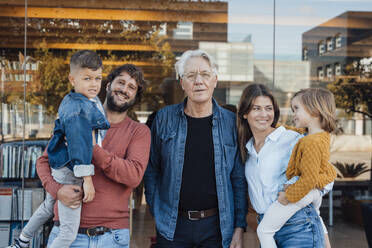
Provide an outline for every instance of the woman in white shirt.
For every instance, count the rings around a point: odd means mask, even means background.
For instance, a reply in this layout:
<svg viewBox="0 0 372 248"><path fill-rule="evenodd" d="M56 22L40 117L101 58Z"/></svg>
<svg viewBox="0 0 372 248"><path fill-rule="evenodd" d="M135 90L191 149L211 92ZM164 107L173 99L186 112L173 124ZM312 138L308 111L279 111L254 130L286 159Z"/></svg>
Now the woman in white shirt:
<svg viewBox="0 0 372 248"><path fill-rule="evenodd" d="M243 91L238 108L237 121L240 151L243 161L245 161L245 174L248 184L249 197L253 208L258 214L259 222L268 208L275 201L282 186L287 180L286 175L286 171L288 163L293 147L302 136L298 133L287 129L282 126L276 127L280 113L279 107L269 89L265 86L261 84L251 84ZM309 205L299 211L289 219L285 225L274 236L278 247L287 248L291 247L302 248L324 247L324 234L319 217L313 206Z"/></svg>

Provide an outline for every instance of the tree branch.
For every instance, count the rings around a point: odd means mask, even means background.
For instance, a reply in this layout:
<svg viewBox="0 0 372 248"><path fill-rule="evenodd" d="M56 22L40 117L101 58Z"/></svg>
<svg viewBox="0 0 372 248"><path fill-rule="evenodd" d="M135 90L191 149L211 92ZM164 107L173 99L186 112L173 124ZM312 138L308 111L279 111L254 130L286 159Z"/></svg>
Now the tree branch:
<svg viewBox="0 0 372 248"><path fill-rule="evenodd" d="M371 119L372 119L372 114L371 114L367 112L357 110L351 109L350 110L351 112L360 113L367 116Z"/></svg>

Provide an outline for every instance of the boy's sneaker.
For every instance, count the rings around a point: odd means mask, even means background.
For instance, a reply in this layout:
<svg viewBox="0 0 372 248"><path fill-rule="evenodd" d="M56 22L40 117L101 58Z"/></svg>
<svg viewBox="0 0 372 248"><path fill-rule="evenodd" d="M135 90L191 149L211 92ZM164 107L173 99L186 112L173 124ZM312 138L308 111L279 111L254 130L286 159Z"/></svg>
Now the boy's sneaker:
<svg viewBox="0 0 372 248"><path fill-rule="evenodd" d="M10 246L6 247L9 248L29 248L30 246L30 242L25 242L18 239L15 239L14 243Z"/></svg>

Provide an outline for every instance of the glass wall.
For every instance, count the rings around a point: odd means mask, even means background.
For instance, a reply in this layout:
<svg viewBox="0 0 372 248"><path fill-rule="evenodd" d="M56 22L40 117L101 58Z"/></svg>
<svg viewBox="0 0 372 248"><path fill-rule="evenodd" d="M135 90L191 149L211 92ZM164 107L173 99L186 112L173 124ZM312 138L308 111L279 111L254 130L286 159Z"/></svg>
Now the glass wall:
<svg viewBox="0 0 372 248"><path fill-rule="evenodd" d="M158 109L167 104L178 102L184 97L178 87L173 67L174 63L183 51L198 48L208 51L215 57L219 65L219 86L214 95L220 104L237 104L242 89L248 84L254 82L270 85L283 108L284 118L289 109L289 98L300 89L310 87L332 87L345 80L370 83L371 46L370 27L371 15L367 7L370 3L363 1L282 1L278 2L244 1L139 1L133 2L116 0L108 4L103 1L27 1L27 26L25 26L25 1L0 2L2 7L0 13L2 38L0 42L2 78L2 121L1 136L3 141L22 138L24 121L26 138L49 138L52 127L52 123L61 99L71 88L67 80L69 58L74 51L81 49L94 49L103 58L105 75L114 67L126 62L133 63L143 68L150 86L143 103L134 110L140 121L144 122L150 112ZM350 107L339 98L340 116L344 124L349 120L362 121L364 125L356 125L348 134L369 135L368 115L345 113L342 108L370 111L363 100ZM358 91L354 89L345 89L350 96ZM163 94L172 99L164 99Z"/></svg>
<svg viewBox="0 0 372 248"><path fill-rule="evenodd" d="M185 50L199 48L208 51L216 60L219 66L219 83L213 95L220 105L228 104L237 105L243 88L252 83L263 83L272 89L281 107L281 122L291 123L290 99L297 90L310 87L323 87L332 90L336 97L341 134L332 138L332 162L354 163L361 162L370 167L371 160L372 66L372 2L363 0L330 0L326 1L312 0L303 1L293 0L269 1L243 0L225 1L115 0L111 1L97 0L64 1L54 0L0 1L0 35L1 107L0 138L2 152L0 176L3 181L20 178L35 177L31 156L37 157L45 146L45 142L50 138L59 104L72 87L68 81L69 59L74 52L81 49L94 49L103 59L105 77L116 66L126 63L132 63L142 68L149 85L142 103L133 109L131 116L141 122L146 122L148 115L166 105L180 102L185 97L174 72L174 63ZM366 180L370 178L369 173L365 173L357 179ZM28 150L29 146L39 147L36 154ZM17 149L5 148L18 143ZM105 88L103 84L101 95L104 100Z"/></svg>

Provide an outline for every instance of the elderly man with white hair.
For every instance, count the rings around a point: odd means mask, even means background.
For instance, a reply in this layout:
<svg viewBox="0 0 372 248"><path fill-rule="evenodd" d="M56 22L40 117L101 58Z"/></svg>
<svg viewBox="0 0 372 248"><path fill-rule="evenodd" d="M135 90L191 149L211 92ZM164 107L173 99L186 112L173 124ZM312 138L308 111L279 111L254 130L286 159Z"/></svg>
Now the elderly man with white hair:
<svg viewBox="0 0 372 248"><path fill-rule="evenodd" d="M243 231L246 226L247 199L246 201L247 187L243 168L238 148L236 118L233 113L220 107L213 98L213 93L217 83L217 66L210 55L204 51L198 50L190 50L183 53L179 61L175 65L177 74L180 78L180 83L186 95L185 100L181 103L165 107L158 112L152 126L152 139L150 161L144 177L146 198L151 212L155 219L157 232L157 247L198 248L206 247L215 248L243 248Z"/></svg>

